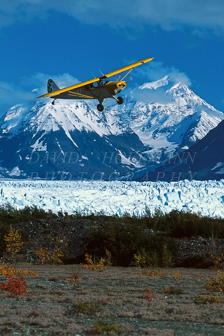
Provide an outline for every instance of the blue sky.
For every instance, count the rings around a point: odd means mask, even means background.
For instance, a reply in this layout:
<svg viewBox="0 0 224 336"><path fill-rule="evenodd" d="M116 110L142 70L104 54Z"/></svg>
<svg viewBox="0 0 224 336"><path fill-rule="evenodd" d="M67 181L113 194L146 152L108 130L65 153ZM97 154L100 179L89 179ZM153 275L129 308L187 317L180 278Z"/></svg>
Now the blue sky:
<svg viewBox="0 0 224 336"><path fill-rule="evenodd" d="M224 112L224 0L156 0L113 0L109 1L99 0L12 0L0 2L0 62L1 66L0 77L0 114L4 113L10 106L23 102L33 101L38 93L31 91L38 88L40 94L46 93L46 83L49 77L53 78L60 86L68 86L91 78L100 74L99 68L104 74L138 60L154 56L154 61L135 69L132 73L133 81L129 83L129 88L150 81L157 80L170 73L176 81L180 81L189 85L194 92L218 109Z"/></svg>

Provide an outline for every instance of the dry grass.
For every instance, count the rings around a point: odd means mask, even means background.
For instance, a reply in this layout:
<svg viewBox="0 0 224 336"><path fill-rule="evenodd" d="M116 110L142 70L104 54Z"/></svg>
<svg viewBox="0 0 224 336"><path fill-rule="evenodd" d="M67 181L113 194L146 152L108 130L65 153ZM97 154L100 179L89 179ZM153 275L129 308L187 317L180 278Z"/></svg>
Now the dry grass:
<svg viewBox="0 0 224 336"><path fill-rule="evenodd" d="M38 277L26 276L27 286L27 292L22 296L11 298L10 293L2 290L0 292L0 335L112 335L120 334L125 336L140 335L189 335L224 335L224 297L222 292L215 292L215 299L212 299L213 293L206 289L205 283L218 274L216 270L182 269L144 269L144 273L133 267L124 268L120 267L108 267L104 270L95 270L85 269L80 265L19 265L19 269L28 269L37 273ZM5 275L0 275L0 282L5 282ZM194 299L200 298L200 302Z"/></svg>

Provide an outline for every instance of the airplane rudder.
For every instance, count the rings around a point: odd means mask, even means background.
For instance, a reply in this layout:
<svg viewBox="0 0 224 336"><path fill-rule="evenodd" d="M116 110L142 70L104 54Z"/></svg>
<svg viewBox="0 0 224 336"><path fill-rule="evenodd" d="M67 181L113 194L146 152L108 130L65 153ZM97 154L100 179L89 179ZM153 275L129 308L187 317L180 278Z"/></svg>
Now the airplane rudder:
<svg viewBox="0 0 224 336"><path fill-rule="evenodd" d="M60 89L55 82L51 79L49 79L47 85L47 89L48 93L54 92L55 91L60 90Z"/></svg>

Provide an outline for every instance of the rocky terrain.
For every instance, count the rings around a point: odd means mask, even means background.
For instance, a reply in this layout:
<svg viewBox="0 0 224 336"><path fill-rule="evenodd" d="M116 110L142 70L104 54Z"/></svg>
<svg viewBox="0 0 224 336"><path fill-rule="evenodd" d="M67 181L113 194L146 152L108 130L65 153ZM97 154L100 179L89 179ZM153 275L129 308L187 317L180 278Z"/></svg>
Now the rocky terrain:
<svg viewBox="0 0 224 336"><path fill-rule="evenodd" d="M23 265L19 264L17 268L36 272L38 276L26 276L27 292L22 296L11 297L11 293L0 290L0 335L23 335L53 336L57 335L80 336L112 335L133 336L223 336L224 313L223 292L210 293L204 285L209 282L209 277L217 277L219 273L215 270L178 268L160 269L148 268L140 271L134 267L107 267L104 271L85 269L80 265ZM68 279L76 279L73 285ZM5 276L0 276L1 282L5 280Z"/></svg>

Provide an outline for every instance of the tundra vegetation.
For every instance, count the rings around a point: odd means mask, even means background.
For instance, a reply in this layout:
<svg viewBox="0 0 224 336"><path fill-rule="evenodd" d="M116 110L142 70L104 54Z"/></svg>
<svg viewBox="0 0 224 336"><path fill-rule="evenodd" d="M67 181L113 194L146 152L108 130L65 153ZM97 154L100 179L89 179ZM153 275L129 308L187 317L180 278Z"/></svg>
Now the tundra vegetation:
<svg viewBox="0 0 224 336"><path fill-rule="evenodd" d="M55 213L41 209L36 206L28 207L19 210L9 205L0 207L0 255L2 256L7 253L15 262L19 260L21 248L28 239L25 231L18 232L11 226L17 223L33 221L42 219L46 220L55 219L67 220L77 218L82 218L91 220L96 223L102 221L106 222L104 226L93 225L91 234L86 237L85 242L86 250L83 256L83 260L86 253L92 256L94 264L103 260L108 264L116 266L130 266L147 267L151 266L168 267L172 264L176 257L178 252L178 244L176 238L200 236L204 238L224 238L224 219L218 218L212 218L186 212L174 210L167 214L162 213L158 208L153 215L146 207L144 214L140 216L132 215L126 213L122 216L115 215L111 216L106 215L102 212L98 213L78 212L76 211L72 214L59 212ZM54 243L55 248L53 253L49 253L45 248L41 246L34 252L41 263L63 264L63 247L58 236ZM216 256L213 261L218 264L222 258L220 255L220 260Z"/></svg>
<svg viewBox="0 0 224 336"><path fill-rule="evenodd" d="M165 215L158 210L152 215L147 209L145 215L139 216L126 214L122 216L107 216L103 213L94 214L82 213L67 214L61 212L57 214L34 207L19 210L7 206L0 208L0 252L2 256L0 263L0 294L2 302L2 311L0 308L0 330L2 334L16 331L20 336L31 330L33 334L43 335L48 334L56 335L65 334L64 325L68 335L74 331L83 335L117 334L132 335L159 335L160 329L148 327L148 321L170 321L206 323L214 325L224 324L224 301L223 297L224 287L224 272L219 269L223 256L213 258L215 270L210 275L205 273L196 278L196 273L192 272L190 282L183 270L170 268L178 253L178 244L175 238L197 236L217 238L224 238L223 219L203 217L199 214L194 214L175 211ZM58 219L67 220L75 218L84 218L93 220L95 224L85 239L85 247L84 262L79 265L63 265L63 247L59 237L54 238L54 249L52 253L41 246L35 251L39 265L23 265L20 261L21 251L28 238L13 227L13 224L44 219ZM6 253L10 261L14 263L14 267L3 261ZM174 329L164 330L164 335L174 335ZM17 307L15 320L12 313L11 303ZM24 305L19 306L20 301L26 302L29 309ZM139 327L132 321L139 319ZM42 273L41 267L45 268L44 275L38 276ZM213 304L212 312L206 307ZM53 275L48 271L56 267ZM101 221L105 222L103 226L97 225ZM48 314L54 311L53 317ZM25 266L34 270L26 270ZM43 309L46 313L43 319ZM51 310L54 303L55 310ZM30 311L29 301L32 307ZM42 305L46 305L45 311Z"/></svg>

